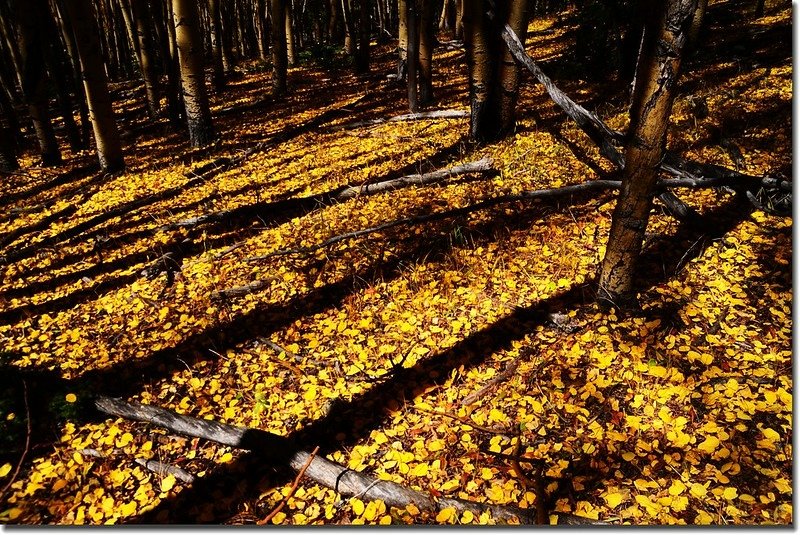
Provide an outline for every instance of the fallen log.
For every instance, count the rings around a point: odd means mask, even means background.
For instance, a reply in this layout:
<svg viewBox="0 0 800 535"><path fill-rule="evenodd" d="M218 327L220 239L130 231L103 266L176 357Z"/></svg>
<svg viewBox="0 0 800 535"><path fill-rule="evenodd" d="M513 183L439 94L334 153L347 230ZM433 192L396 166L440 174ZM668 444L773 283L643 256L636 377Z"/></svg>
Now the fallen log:
<svg viewBox="0 0 800 535"><path fill-rule="evenodd" d="M599 147L601 154L622 170L625 165L625 157L615 145L623 143L623 135L611 129L593 113L576 103L560 90L527 53L517 35L507 23L503 29L501 35L513 57L529 71L544 87L553 102L561 108L588 136ZM792 192L791 182L768 177L754 177L717 165L693 162L668 151L659 168L677 179L684 179L682 187L718 187L723 186L746 188L755 186L768 188L773 187L785 192ZM676 197L662 196L658 197L676 214L689 213L690 208Z"/></svg>
<svg viewBox="0 0 800 535"><path fill-rule="evenodd" d="M371 195L386 191L414 185L425 185L461 175L473 173L487 173L495 171L493 167L493 161L488 157L483 159L423 174L416 174L369 184L354 186L347 186L335 191L295 200L296 206L311 206L315 207L327 206L359 196ZM157 230L170 230L179 228L194 227L201 224L222 221L237 213L241 213L241 209L234 209L197 216L161 226Z"/></svg>
<svg viewBox="0 0 800 535"><path fill-rule="evenodd" d="M465 110L445 109L447 110L440 110L421 112L403 114L385 118L357 121L333 127L330 130L348 130L358 128L364 126L372 126L385 123L438 119L452 119L469 117L470 112Z"/></svg>
<svg viewBox="0 0 800 535"><path fill-rule="evenodd" d="M446 508L452 508L459 513L469 511L477 516L488 511L493 518L504 521L518 521L523 524L537 524L537 514L535 509L496 505L454 498L436 498L429 494L414 490L390 481L384 481L333 462L320 455L314 456L309 452L302 450L283 437L261 430L224 424L210 420L203 420L179 414L163 408L127 402L121 399L100 396L95 403L99 411L110 415L157 425L182 435L206 439L227 446L253 451L265 455L268 460L284 462L297 472L304 470L307 477L317 483L332 489L343 496L357 496L364 500L383 500L388 507L404 508L413 503L421 511L436 513ZM578 525L582 524L601 525L605 522L569 514L553 512L559 524Z"/></svg>

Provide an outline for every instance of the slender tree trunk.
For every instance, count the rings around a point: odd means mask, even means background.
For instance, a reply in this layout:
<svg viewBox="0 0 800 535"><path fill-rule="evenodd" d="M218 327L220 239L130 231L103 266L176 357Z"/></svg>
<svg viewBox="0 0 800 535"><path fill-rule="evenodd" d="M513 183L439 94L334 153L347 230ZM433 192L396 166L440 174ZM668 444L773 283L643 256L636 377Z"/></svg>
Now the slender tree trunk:
<svg viewBox="0 0 800 535"><path fill-rule="evenodd" d="M95 139L99 162L103 171L114 172L124 168L124 162L120 139L115 119L99 49L98 30L88 0L67 0L66 5L76 38L77 50L80 60L83 82Z"/></svg>
<svg viewBox="0 0 800 535"><path fill-rule="evenodd" d="M69 77L77 100L81 125L81 146L88 147L90 140L92 129L91 122L89 118L88 107L81 79L81 75L80 60L77 51L77 47L75 38L71 23L67 12L62 0L55 0L59 26L66 48L68 57L70 61L71 73Z"/></svg>
<svg viewBox="0 0 800 535"><path fill-rule="evenodd" d="M9 17L5 9L2 9L0 20L0 31L13 64L13 69L19 89L22 90L23 84L23 76L24 70L23 65L23 61L19 45L13 36L11 24L13 19ZM12 2L11 7L13 8L14 4Z"/></svg>
<svg viewBox="0 0 800 535"><path fill-rule="evenodd" d="M259 57L265 60L267 59L269 51L269 38L266 29L267 9L265 0L256 0L256 14L255 18L257 25L257 29Z"/></svg>
<svg viewBox="0 0 800 535"><path fill-rule="evenodd" d="M370 64L369 43L370 45L370 21L369 4L368 0L359 0L357 23L353 26L357 26L358 34L358 44L355 57L355 69L356 73L364 73L369 72Z"/></svg>
<svg viewBox="0 0 800 535"><path fill-rule="evenodd" d="M503 136L513 132L516 123L515 112L520 76L520 67L514 59L508 47L502 47L498 76L500 87L493 93L499 101L500 135ZM528 24L528 6L529 0L514 0L509 2L506 19L507 23L518 37L523 45L525 44Z"/></svg>
<svg viewBox="0 0 800 535"><path fill-rule="evenodd" d="M329 0L328 4L330 14L327 27L329 43L333 44L338 41L340 34L339 32L341 16L341 0Z"/></svg>
<svg viewBox="0 0 800 535"><path fill-rule="evenodd" d="M398 10L399 14L398 19L398 54L397 73L398 81L402 81L406 79L408 64L408 36L409 36L407 23L408 21L408 3L415 0L398 0Z"/></svg>
<svg viewBox="0 0 800 535"><path fill-rule="evenodd" d="M420 19L419 38L419 81L420 105L426 106L432 103L434 99L433 91L432 70L432 55L435 42L434 27L434 2L422 0Z"/></svg>
<svg viewBox="0 0 800 535"><path fill-rule="evenodd" d="M341 0L342 6L342 12L344 23L345 34L344 47L347 54L352 57L355 55L357 42L356 31L354 25L351 0Z"/></svg>
<svg viewBox="0 0 800 535"><path fill-rule="evenodd" d="M14 140L11 128L0 125L0 172L4 171L7 172L13 171L19 168L14 149Z"/></svg>
<svg viewBox="0 0 800 535"><path fill-rule="evenodd" d="M407 0L406 5L406 21L408 36L408 41L407 60L408 58L407 86L409 109L412 113L419 110L418 88L419 42L419 21L417 0Z"/></svg>
<svg viewBox="0 0 800 535"><path fill-rule="evenodd" d="M609 239L599 276L598 300L622 308L627 308L636 304L635 275L654 195L658 169L665 150L667 128L684 48L692 18L697 6L697 0L661 0L658 24L651 33L652 37L646 40L639 58L638 81L631 111L631 135L626 147L626 163L623 174L622 187L613 216Z"/></svg>
<svg viewBox="0 0 800 535"><path fill-rule="evenodd" d="M158 42L160 55L162 60L162 70L167 82L165 89L167 104L167 115L171 124L175 126L180 125L181 105L177 51L177 47L174 43L174 29L172 13L172 3L169 1L162 4L153 3L152 19L156 27L162 28L161 37ZM173 44L176 49L173 51Z"/></svg>
<svg viewBox="0 0 800 535"><path fill-rule="evenodd" d="M384 44L388 43L392 33L387 29L390 27L388 17L387 8L385 0L377 0L378 28L377 44Z"/></svg>
<svg viewBox="0 0 800 535"><path fill-rule="evenodd" d="M44 2L31 0L17 0L14 5L17 16L23 74L22 78L23 82L22 89L25 100L28 105L30 115L39 144L42 164L46 166L57 165L61 163L61 154L56 139L49 112L49 104L47 99L44 54L42 39L44 34L40 18L42 13L47 7Z"/></svg>
<svg viewBox="0 0 800 535"><path fill-rule="evenodd" d="M223 66L226 74L233 73L236 65L236 59L233 53L233 40L235 23L232 16L233 9L230 2L225 2L220 5L221 18L223 24L222 33L222 46Z"/></svg>
<svg viewBox="0 0 800 535"><path fill-rule="evenodd" d="M147 0L131 0L132 11L135 23L135 33L139 51L139 63L141 72L144 79L148 111L151 118L157 117L160 112L160 99L157 80L155 71L154 48L152 36L153 22Z"/></svg>
<svg viewBox="0 0 800 535"><path fill-rule="evenodd" d="M139 41L136 35L136 26L134 19L133 10L129 0L119 0L119 3L124 21L130 47L133 51L138 65L141 57Z"/></svg>
<svg viewBox="0 0 800 535"><path fill-rule="evenodd" d="M456 11L455 14L454 35L454 39L463 40L465 39L464 21L464 2L467 0L455 0L455 7Z"/></svg>
<svg viewBox="0 0 800 535"><path fill-rule="evenodd" d="M285 95L287 91L287 67L288 63L287 52L287 43L285 19L285 4L286 0L270 0L271 6L272 57L273 63L272 88L272 94L277 97Z"/></svg>
<svg viewBox="0 0 800 535"><path fill-rule="evenodd" d="M195 0L172 0L177 45L181 76L182 91L191 147L200 147L210 144L214 138L214 130L210 112L203 67L203 56L202 39L200 33L198 8Z"/></svg>
<svg viewBox="0 0 800 535"><path fill-rule="evenodd" d="M483 0L464 0L464 33L470 85L470 106L471 110L470 127L470 137L477 141L493 140L496 134L493 124L498 120L490 112L489 100L492 83L493 66L489 27L489 23L485 14Z"/></svg>
<svg viewBox="0 0 800 535"><path fill-rule="evenodd" d="M212 60L212 81L215 91L219 92L222 91L225 85L225 71L222 56L221 22L219 0L209 0L208 4L209 14L211 44Z"/></svg>
<svg viewBox="0 0 800 535"><path fill-rule="evenodd" d="M285 29L287 53L287 61L288 65L293 66L295 65L297 60L295 46L295 32L293 31L292 18L293 12L292 14L291 0L286 0L285 9Z"/></svg>

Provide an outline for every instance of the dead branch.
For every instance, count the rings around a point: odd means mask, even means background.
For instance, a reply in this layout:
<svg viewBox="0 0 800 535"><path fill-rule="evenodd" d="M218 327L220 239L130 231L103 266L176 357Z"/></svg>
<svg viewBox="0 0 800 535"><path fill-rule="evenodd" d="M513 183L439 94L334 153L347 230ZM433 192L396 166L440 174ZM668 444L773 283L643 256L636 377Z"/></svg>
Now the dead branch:
<svg viewBox="0 0 800 535"><path fill-rule="evenodd" d="M135 458L134 462L155 473L163 476L165 474L172 475L177 479L187 484L192 484L195 480L195 476L182 468L155 460L150 460L142 458Z"/></svg>
<svg viewBox="0 0 800 535"><path fill-rule="evenodd" d="M264 454L274 462L285 463L298 472L308 463L306 474L310 479L345 496L361 496L366 500L383 500L387 506L403 508L412 503L422 511L434 513L450 506L460 513L468 510L477 515L487 511L496 519L505 521L516 520L524 524L535 524L537 520L536 511L512 506L503 506L452 498L435 498L428 494L408 488L393 482L381 480L330 461L323 456L312 457L311 453L299 449L285 438L260 430L223 424L210 420L202 420L182 415L162 408L127 402L119 398L99 397L95 403L101 412L114 416L155 424L180 434L209 440L232 447L254 451ZM604 522L554 512L561 524L604 524Z"/></svg>
<svg viewBox="0 0 800 535"><path fill-rule="evenodd" d="M18 476L24 461L30 450L30 444L32 433L32 426L28 394L27 383L24 379L22 382L23 386L24 405L26 412L26 437L23 451L13 473L12 477L10 479L0 492L0 497L4 496Z"/></svg>
<svg viewBox="0 0 800 535"><path fill-rule="evenodd" d="M265 518L257 523L259 525L265 525L281 511L295 491L300 481L319 450L319 446L316 446L314 450L311 453L308 459L297 475L287 495L281 501L278 506L271 511Z"/></svg>
<svg viewBox="0 0 800 535"><path fill-rule="evenodd" d="M479 425L469 418L463 417L442 411L432 411L418 407L414 407L414 410L434 416L439 416L458 421L478 431L493 434L515 436L519 434L517 430L502 428L492 428Z"/></svg>
<svg viewBox="0 0 800 535"><path fill-rule="evenodd" d="M471 112L464 110L447 109L445 110L440 110L403 114L394 116L387 118L380 118L368 120L357 121L336 126L330 128L333 130L348 130L358 128L364 126L372 126L385 123L437 119L451 119L468 117Z"/></svg>
<svg viewBox="0 0 800 535"><path fill-rule="evenodd" d="M273 277L266 279L260 279L245 285L226 289L218 290L211 293L211 298L216 300L246 295L260 290L268 286L277 279Z"/></svg>
<svg viewBox="0 0 800 535"><path fill-rule="evenodd" d="M483 387L464 398L461 403L462 406L471 405L481 398L487 393L493 390L501 383L512 377L518 367L518 363L515 359L507 363L504 370L502 372L491 379Z"/></svg>

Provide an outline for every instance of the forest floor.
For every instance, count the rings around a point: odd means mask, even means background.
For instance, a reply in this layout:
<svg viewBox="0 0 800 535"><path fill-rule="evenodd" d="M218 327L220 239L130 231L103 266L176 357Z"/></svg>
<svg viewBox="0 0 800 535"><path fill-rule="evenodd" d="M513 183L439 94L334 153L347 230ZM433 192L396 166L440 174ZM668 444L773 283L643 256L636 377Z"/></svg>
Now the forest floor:
<svg viewBox="0 0 800 535"><path fill-rule="evenodd" d="M32 152L22 158L23 171L2 179L0 321L2 352L0 386L0 522L90 524L142 522L252 524L264 518L289 492L295 475L256 455L99 414L90 407L94 395L119 396L198 417L275 432L346 466L435 495L533 507L535 472L541 468L549 508L616 524L792 523L791 218L768 215L720 190L677 192L705 217L702 227L681 224L659 210L650 221L641 276L641 312L623 317L593 304L592 289L609 231L614 192L554 202L508 203L426 223L402 225L310 252L251 260L274 251L318 244L333 236L406 217L466 207L489 197L613 176L613 168L527 75L522 84L517 135L481 148L467 142L467 119L417 121L338 129L339 124L405 113L405 90L385 77L395 68L391 46L374 47L372 74L360 77L306 63L290 70L291 95L279 103L267 99L270 72L254 67L211 100L221 142L208 149L188 151L185 136L146 121L142 87L116 87L118 111L124 119L127 171L113 176L99 175L91 152L70 156L64 169L37 168ZM672 117L669 146L690 158L758 174L791 177L791 6L768 2L765 16L753 20L751 3L731 1L711 2L704 46L687 63ZM272 524L495 523L487 514L423 513L341 495L303 480ZM527 48L562 89L620 130L627 124L624 93L618 83L580 81L571 70L569 20L552 17L531 23ZM492 157L497 175L461 177L435 186L411 187L327 205L309 205L304 199L339 189L484 158ZM467 108L464 50L439 48L435 56L436 109ZM224 156L233 157L263 141L263 148L231 167L194 179L193 171ZM196 475L193 485L141 467L136 458L155 459ZM260 291L218 299L214 292L263 280ZM226 217L179 228L168 224L223 210L233 210ZM707 106L707 116L691 112L700 98ZM507 456L530 459L515 465Z"/></svg>

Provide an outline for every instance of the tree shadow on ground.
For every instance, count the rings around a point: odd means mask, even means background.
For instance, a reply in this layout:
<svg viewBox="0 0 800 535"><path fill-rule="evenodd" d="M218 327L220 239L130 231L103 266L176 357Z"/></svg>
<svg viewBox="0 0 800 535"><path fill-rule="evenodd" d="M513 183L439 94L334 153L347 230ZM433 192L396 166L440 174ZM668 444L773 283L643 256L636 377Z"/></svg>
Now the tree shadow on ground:
<svg viewBox="0 0 800 535"><path fill-rule="evenodd" d="M473 367L483 362L489 355L501 351L548 321L548 313L580 309L593 301L593 284L592 280L524 309L520 309L459 342L451 348L408 368L395 369L383 381L347 402L335 404L328 414L287 437L287 444L280 449L278 461L285 460L286 449L310 449L318 445L322 454L352 446L391 418L391 412L431 387L442 384L448 380L451 371L462 366ZM237 492L238 502L254 500L274 483L274 479L266 479L272 470L275 448L261 449L257 440L254 444L256 451L235 461L231 467L221 467L213 473L196 482L174 499L168 499L134 521L147 523L166 516L173 522L186 523L196 522L200 513L214 507L207 498L220 491L226 493ZM715 235L723 235L742 219L743 213L726 204L707 213L704 231L690 225L680 226L674 235L664 238L664 248L657 246L645 254L640 289L647 289L664 280L663 273L671 274L675 271L648 269L653 264L679 266L683 261L700 256ZM712 236L684 253L678 245L699 242L696 237L710 231ZM589 468L592 463L584 462L586 474L590 481L598 480L603 475L596 470L592 473ZM243 480L231 474L249 473L248 482L259 482L255 487L245 488ZM226 522L234 512L217 512L214 522ZM290 476L281 483L291 481Z"/></svg>

